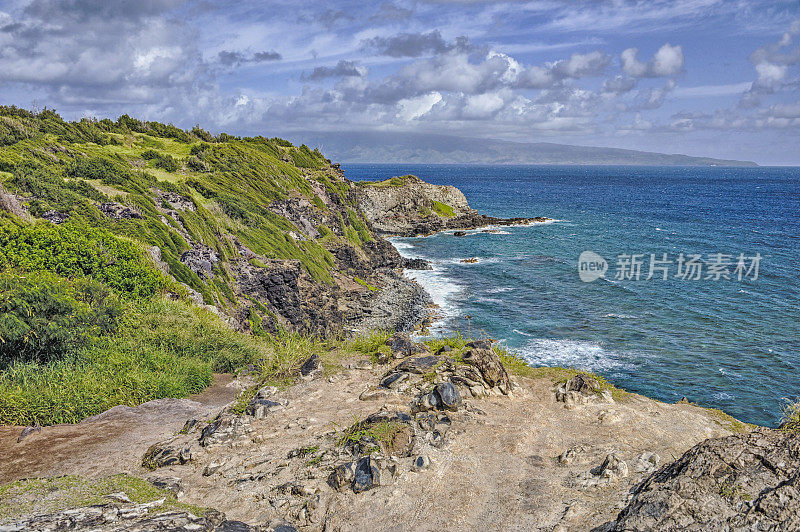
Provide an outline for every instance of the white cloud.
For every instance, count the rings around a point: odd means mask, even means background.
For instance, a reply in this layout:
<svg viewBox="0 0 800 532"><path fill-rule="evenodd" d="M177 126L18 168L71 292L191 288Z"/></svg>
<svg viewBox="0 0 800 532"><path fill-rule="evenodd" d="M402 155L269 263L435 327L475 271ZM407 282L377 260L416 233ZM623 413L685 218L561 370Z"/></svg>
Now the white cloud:
<svg viewBox="0 0 800 532"><path fill-rule="evenodd" d="M673 76L680 72L684 64L684 57L681 46L672 46L668 44L664 44L656 53L653 59L652 66L652 70L655 75L664 77Z"/></svg>
<svg viewBox="0 0 800 532"><path fill-rule="evenodd" d="M406 121L417 119L430 111L432 107L441 101L442 97L441 93L435 91L413 98L404 99L397 102L400 109L396 115L399 118Z"/></svg>
<svg viewBox="0 0 800 532"><path fill-rule="evenodd" d="M654 56L652 60L647 63L637 60L638 49L634 48L629 48L623 51L621 55L621 62L623 71L630 76L635 78L648 77L671 77L677 75L682 70L684 63L684 56L680 45L673 46L668 43L660 47Z"/></svg>

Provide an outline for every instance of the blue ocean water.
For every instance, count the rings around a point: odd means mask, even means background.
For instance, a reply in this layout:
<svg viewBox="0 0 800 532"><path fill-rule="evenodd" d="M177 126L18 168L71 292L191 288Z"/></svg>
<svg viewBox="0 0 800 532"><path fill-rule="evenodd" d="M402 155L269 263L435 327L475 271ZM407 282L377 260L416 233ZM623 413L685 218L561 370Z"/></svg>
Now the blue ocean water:
<svg viewBox="0 0 800 532"><path fill-rule="evenodd" d="M373 180L412 173L431 183L453 185L462 190L474 208L493 216L545 216L557 220L551 224L505 228L496 233L472 232L463 238L444 233L425 238L393 239L402 254L432 260L432 272L411 272L441 306L436 332L460 331L498 338L532 364L580 367L596 371L623 388L673 403L685 396L700 405L717 407L747 422L776 426L786 400L800 397L800 168L650 167L390 165L347 164L342 166L350 180ZM676 279L678 264L669 265L669 280L663 280L661 271L647 281L651 253L659 260L665 252L668 260L699 253L706 262L716 253L731 255L731 280L706 280L707 263L700 280ZM587 284L579 280L578 257L585 250L595 251L610 263L605 278ZM623 254L644 256L640 279L614 279ZM737 280L736 264L741 253L748 269L757 253L761 256L757 280L753 271ZM476 264L462 264L461 259L478 257Z"/></svg>

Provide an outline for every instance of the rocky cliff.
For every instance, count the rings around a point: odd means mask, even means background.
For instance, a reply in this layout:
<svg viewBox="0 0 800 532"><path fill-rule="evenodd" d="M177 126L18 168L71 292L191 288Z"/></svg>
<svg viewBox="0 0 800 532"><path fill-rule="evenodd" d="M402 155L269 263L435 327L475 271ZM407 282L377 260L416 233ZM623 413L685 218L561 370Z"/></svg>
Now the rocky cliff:
<svg viewBox="0 0 800 532"><path fill-rule="evenodd" d="M470 208L463 193L453 186L436 185L427 183L415 176L407 175L376 182L358 182L355 191L359 206L376 231L383 235L392 236L421 236L444 230L459 230L474 229L491 225L502 225L523 224L546 221L546 218L520 218L504 219L483 215Z"/></svg>

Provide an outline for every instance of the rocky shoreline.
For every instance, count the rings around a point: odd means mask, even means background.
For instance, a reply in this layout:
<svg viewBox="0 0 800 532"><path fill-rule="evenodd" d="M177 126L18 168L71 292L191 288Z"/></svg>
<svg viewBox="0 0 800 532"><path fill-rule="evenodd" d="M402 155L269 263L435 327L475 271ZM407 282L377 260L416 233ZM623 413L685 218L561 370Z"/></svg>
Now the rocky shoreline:
<svg viewBox="0 0 800 532"><path fill-rule="evenodd" d="M327 344L288 372L281 387L263 384L249 369L236 376L218 376L213 387L190 399L160 399L133 407L119 406L77 424L42 427L0 427L4 459L0 465L0 494L0 532L39 530L266 532L377 530L535 530L544 532L670 530L800 530L800 434L749 426L720 412L683 402L667 404L615 388L597 376L562 368L532 368L486 340L455 338L416 342L407 334L426 318L431 296L398 271L431 267L421 259L403 259L381 235L421 236L444 230L464 231L495 225L547 222L546 218L500 219L477 214L455 187L438 187L408 176L378 183L347 185L366 216L370 236L360 251L346 245L334 251L337 267L335 283L320 288L292 261L240 260L234 273L243 292L273 304L282 323L297 324L296 331L326 331L341 323L349 333L363 334L376 329L399 331L357 356L339 344ZM302 206L285 203L282 213L297 218ZM202 269L205 257L190 257L185 261Z"/></svg>

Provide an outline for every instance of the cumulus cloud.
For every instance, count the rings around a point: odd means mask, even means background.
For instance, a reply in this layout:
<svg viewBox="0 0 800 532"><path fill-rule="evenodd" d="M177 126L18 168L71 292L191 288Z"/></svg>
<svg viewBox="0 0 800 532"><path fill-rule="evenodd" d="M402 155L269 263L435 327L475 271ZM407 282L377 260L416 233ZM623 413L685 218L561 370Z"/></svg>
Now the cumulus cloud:
<svg viewBox="0 0 800 532"><path fill-rule="evenodd" d="M365 67L356 65L353 61L341 60L334 67L323 66L314 68L311 72L302 76L303 80L317 81L329 78L354 77L362 77L367 75L368 71Z"/></svg>
<svg viewBox="0 0 800 532"><path fill-rule="evenodd" d="M651 77L671 77L677 75L682 70L684 63L684 57L681 45L672 46L668 42L660 48L649 62L642 62L637 59L638 52L638 48L628 48L622 52L620 57L623 72L634 78Z"/></svg>
<svg viewBox="0 0 800 532"><path fill-rule="evenodd" d="M439 54L453 51L466 52L472 49L468 38L464 36L457 37L452 43L447 43L437 29L426 33L402 33L389 37L376 37L362 41L362 49L372 51L376 54L398 58L405 57L419 57L425 55Z"/></svg>
<svg viewBox="0 0 800 532"><path fill-rule="evenodd" d="M218 60L221 65L229 67L237 67L249 63L261 63L280 60L283 56L274 50L257 52L252 55L237 51L233 51L223 50L218 53Z"/></svg>
<svg viewBox="0 0 800 532"><path fill-rule="evenodd" d="M575 79L600 75L604 72L610 61L610 57L606 54L599 51L595 51L585 54L573 53L569 59L547 63L543 66L533 66L520 73L517 86L521 88L538 89L551 88L561 84L565 79Z"/></svg>
<svg viewBox="0 0 800 532"><path fill-rule="evenodd" d="M637 80L633 78L618 75L613 78L605 80L601 88L601 92L607 94L619 95L629 92L635 88L637 84Z"/></svg>
<svg viewBox="0 0 800 532"><path fill-rule="evenodd" d="M788 31L784 32L779 40L756 49L750 56L750 60L756 71L757 77L748 91L744 93L739 103L743 107L758 107L763 97L783 88L790 83L789 76L789 68L800 63L800 46L793 46L795 37L800 33L800 22L794 22Z"/></svg>
<svg viewBox="0 0 800 532"><path fill-rule="evenodd" d="M166 0L151 0L143 2L107 2L100 0L75 1L35 0L20 10L4 16L7 22L0 34L0 81L36 84L47 89L61 100L82 99L86 102L142 103L160 101L169 90L200 85L208 79L208 70L193 39L192 29L170 16L181 2Z"/></svg>

